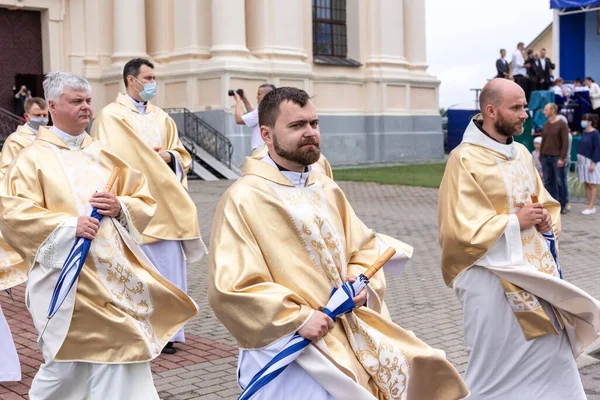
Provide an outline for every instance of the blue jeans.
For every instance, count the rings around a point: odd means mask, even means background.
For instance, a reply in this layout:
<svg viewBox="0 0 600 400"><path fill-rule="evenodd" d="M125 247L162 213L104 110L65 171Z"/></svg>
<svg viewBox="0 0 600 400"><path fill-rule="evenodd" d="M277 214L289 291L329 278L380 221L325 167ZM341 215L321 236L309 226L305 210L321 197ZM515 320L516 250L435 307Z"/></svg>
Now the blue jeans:
<svg viewBox="0 0 600 400"><path fill-rule="evenodd" d="M544 177L544 186L553 198L558 200L561 206L561 209L565 207L567 202L567 193L566 172L564 167L557 167L558 156L550 156L541 154L541 161Z"/></svg>
<svg viewBox="0 0 600 400"><path fill-rule="evenodd" d="M565 200L565 204L568 204L570 200L569 185L569 178L571 165L571 161L569 160L565 160L564 173L565 184L564 186Z"/></svg>

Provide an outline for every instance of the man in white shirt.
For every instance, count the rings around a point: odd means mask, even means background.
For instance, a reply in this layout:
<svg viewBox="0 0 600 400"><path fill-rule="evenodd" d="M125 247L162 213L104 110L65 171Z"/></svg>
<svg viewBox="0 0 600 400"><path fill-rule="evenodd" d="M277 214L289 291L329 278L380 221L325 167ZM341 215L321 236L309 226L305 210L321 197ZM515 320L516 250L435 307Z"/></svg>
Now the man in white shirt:
<svg viewBox="0 0 600 400"><path fill-rule="evenodd" d="M579 92L589 91L589 89L585 84L584 86L580 78L576 78L573 84L573 88L572 93Z"/></svg>
<svg viewBox="0 0 600 400"><path fill-rule="evenodd" d="M595 114L600 116L600 86L590 77L585 77L584 82L585 86L589 89L590 93L590 97L593 111Z"/></svg>
<svg viewBox="0 0 600 400"><path fill-rule="evenodd" d="M258 148L264 145L260 132L260 128L258 114L258 108L264 96L268 93L276 88L273 84L262 84L257 91L257 107L253 108L245 96L241 96L235 91L233 92L236 103L235 113L236 119L236 123L240 125L245 125L252 128L251 147L252 152ZM245 106L247 112L244 115L242 106Z"/></svg>
<svg viewBox="0 0 600 400"><path fill-rule="evenodd" d="M517 46L517 50L513 53L512 58L512 67L513 71L512 74L515 82L527 93L528 89L527 80L527 69L530 65L525 63L525 59L523 55L524 49L524 42L519 42Z"/></svg>
<svg viewBox="0 0 600 400"><path fill-rule="evenodd" d="M559 77L554 80L550 89L551 90L552 90L554 94L558 96L565 97L565 93L563 88L562 86L564 82L562 78Z"/></svg>

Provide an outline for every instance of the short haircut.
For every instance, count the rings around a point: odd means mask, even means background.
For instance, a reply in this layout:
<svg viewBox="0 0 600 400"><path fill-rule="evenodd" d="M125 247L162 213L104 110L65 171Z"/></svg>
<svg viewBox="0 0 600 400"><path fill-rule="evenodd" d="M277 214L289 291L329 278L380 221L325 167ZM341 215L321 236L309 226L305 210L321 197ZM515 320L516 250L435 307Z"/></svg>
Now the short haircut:
<svg viewBox="0 0 600 400"><path fill-rule="evenodd" d="M123 69L123 80L126 88L128 85L127 78L130 74L137 79L139 75L141 66L145 65L153 69L154 69L154 66L149 60L141 58L136 58L131 60L126 63Z"/></svg>
<svg viewBox="0 0 600 400"><path fill-rule="evenodd" d="M260 84L259 88L269 88L271 91L276 89L276 86L272 84L268 83L266 83L261 85Z"/></svg>
<svg viewBox="0 0 600 400"><path fill-rule="evenodd" d="M34 105L37 105L41 110L45 110L48 109L47 103L43 98L39 97L34 97L27 99L24 104L24 108L26 113L29 113Z"/></svg>
<svg viewBox="0 0 600 400"><path fill-rule="evenodd" d="M574 82L582 83L580 82L582 82L580 78L581 77L577 77Z"/></svg>
<svg viewBox="0 0 600 400"><path fill-rule="evenodd" d="M543 48L539 51L547 51L545 50L547 49Z"/></svg>
<svg viewBox="0 0 600 400"><path fill-rule="evenodd" d="M517 47L524 46L524 43L523 42L519 42L517 45Z"/></svg>
<svg viewBox="0 0 600 400"><path fill-rule="evenodd" d="M549 106L549 108L553 110L554 113L557 113L558 111L558 107L556 103L552 102L548 103L547 102L547 106Z"/></svg>
<svg viewBox="0 0 600 400"><path fill-rule="evenodd" d="M43 83L44 93L46 101L58 101L60 97L64 92L66 88L70 88L76 90L91 92L91 87L88 81L83 77L77 74L70 72L51 72L46 75L46 77Z"/></svg>
<svg viewBox="0 0 600 400"><path fill-rule="evenodd" d="M504 51L505 52L507 51L503 48L501 48L500 51L500 53Z"/></svg>
<svg viewBox="0 0 600 400"><path fill-rule="evenodd" d="M500 104L502 99L502 90L493 86L499 86L497 85L486 85L481 92L479 98L479 106L481 111L483 112L486 106L489 104L497 108Z"/></svg>
<svg viewBox="0 0 600 400"><path fill-rule="evenodd" d="M598 128L599 118L596 114L587 113L582 116L582 120L585 120L590 122L593 128Z"/></svg>
<svg viewBox="0 0 600 400"><path fill-rule="evenodd" d="M586 77L585 78L585 79L591 81L592 82L596 82L591 78L593 77L588 77L590 76Z"/></svg>
<svg viewBox="0 0 600 400"><path fill-rule="evenodd" d="M293 87L281 87L271 91L265 95L260 104L259 111L259 127L264 125L273 128L275 125L280 112L280 104L286 101L290 101L302 107L306 106L311 97L304 90Z"/></svg>
<svg viewBox="0 0 600 400"><path fill-rule="evenodd" d="M554 85L559 85L563 83L565 81L561 78L559 77L554 80Z"/></svg>

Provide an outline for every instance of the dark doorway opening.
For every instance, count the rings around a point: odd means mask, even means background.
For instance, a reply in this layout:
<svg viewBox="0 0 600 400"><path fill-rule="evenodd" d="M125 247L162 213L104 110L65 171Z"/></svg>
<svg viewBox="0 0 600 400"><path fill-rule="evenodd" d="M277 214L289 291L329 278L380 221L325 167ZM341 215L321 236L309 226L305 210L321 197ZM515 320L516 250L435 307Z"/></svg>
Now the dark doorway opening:
<svg viewBox="0 0 600 400"><path fill-rule="evenodd" d="M43 75L27 74L17 74L15 77L15 86L17 90L24 84L30 92L32 97L44 97L43 89L43 85L42 85L44 77Z"/></svg>

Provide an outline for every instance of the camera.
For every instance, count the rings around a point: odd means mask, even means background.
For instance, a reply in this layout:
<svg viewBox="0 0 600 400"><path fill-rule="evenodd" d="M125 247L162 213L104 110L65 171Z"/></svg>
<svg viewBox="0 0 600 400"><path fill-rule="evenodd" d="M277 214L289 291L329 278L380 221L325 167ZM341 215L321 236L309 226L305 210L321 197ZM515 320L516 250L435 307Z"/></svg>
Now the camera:
<svg viewBox="0 0 600 400"><path fill-rule="evenodd" d="M242 89L238 89L236 90L237 94L241 97L244 97L244 93ZM234 90L229 90L228 93L229 96L234 96Z"/></svg>

